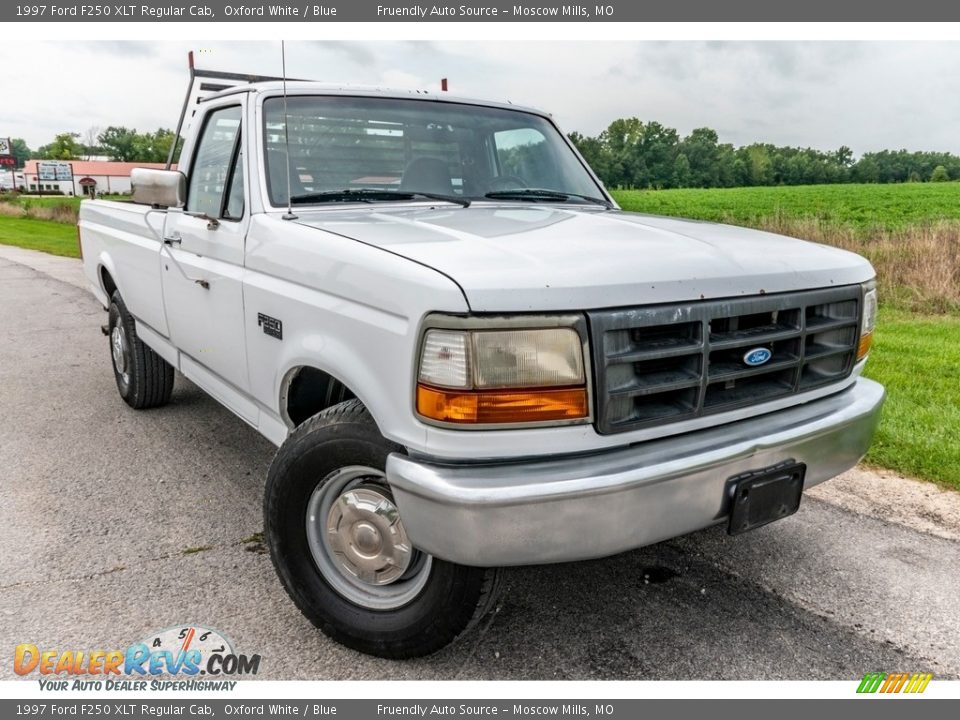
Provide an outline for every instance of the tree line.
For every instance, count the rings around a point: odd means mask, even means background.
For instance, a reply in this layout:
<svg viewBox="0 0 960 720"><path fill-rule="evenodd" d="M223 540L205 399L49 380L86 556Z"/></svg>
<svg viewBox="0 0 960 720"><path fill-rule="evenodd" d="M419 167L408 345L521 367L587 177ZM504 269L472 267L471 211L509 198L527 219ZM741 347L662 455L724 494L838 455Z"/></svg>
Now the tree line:
<svg viewBox="0 0 960 720"><path fill-rule="evenodd" d="M857 160L849 147L843 146L834 151L756 143L739 147L720 142L717 132L710 128L697 128L684 138L675 130L654 121L644 122L637 118L622 118L614 121L597 136L588 136L574 131L569 137L607 186L617 188L697 188L844 183L891 183L960 180L960 157L946 152L921 152L902 150L886 150L865 153ZM21 138L12 139L12 150L21 168L27 159L77 160L98 157L130 162L165 162L175 135L172 130L160 128L153 132L142 132L121 126L111 126L104 129L90 128L84 134L69 132L57 134L52 142L32 151ZM180 155L181 137L174 157Z"/></svg>
<svg viewBox="0 0 960 720"><path fill-rule="evenodd" d="M80 160L105 157L115 161L154 163L166 162L175 134L171 129L159 128L153 132L142 132L121 126L110 126L105 129L91 128L84 133L66 132L57 134L51 142L32 151L20 137L11 140L12 149L20 168L29 159L52 160ZM182 144L182 138L179 138L175 161Z"/></svg>
<svg viewBox="0 0 960 720"><path fill-rule="evenodd" d="M960 180L960 157L949 153L888 150L866 153L857 160L849 147L843 146L834 151L756 143L739 147L719 142L718 134L712 128L697 128L684 138L674 129L655 122L644 122L637 118L616 119L597 136L587 136L574 132L569 137L607 186L619 188L697 188L844 183L888 183Z"/></svg>

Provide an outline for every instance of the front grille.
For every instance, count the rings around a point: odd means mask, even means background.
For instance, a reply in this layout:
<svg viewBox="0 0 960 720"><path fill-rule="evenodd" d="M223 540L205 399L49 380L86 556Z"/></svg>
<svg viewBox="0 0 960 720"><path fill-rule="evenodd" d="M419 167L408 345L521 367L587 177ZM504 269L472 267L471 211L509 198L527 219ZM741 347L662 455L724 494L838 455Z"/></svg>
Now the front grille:
<svg viewBox="0 0 960 720"><path fill-rule="evenodd" d="M591 330L597 406L597 430L605 435L751 406L816 388L845 379L853 369L859 337L861 289L858 285L830 289L683 304L602 310L588 313ZM745 363L745 354L759 347L770 351L769 361L755 367Z"/></svg>

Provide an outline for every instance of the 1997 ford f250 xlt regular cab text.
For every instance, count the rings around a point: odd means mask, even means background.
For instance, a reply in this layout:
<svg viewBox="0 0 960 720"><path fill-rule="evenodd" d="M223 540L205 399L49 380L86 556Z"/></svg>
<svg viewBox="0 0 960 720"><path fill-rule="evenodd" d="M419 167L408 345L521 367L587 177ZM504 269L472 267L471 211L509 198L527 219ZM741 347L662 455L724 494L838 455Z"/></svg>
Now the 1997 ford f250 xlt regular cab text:
<svg viewBox="0 0 960 720"><path fill-rule="evenodd" d="M883 387L862 377L877 308L873 269L865 259L837 249L743 228L622 212L549 116L535 110L437 95L287 83L261 81L225 88L195 103L178 170L134 170L134 202L86 201L80 208L80 235L86 275L110 316L106 329L119 393L134 408L158 407L170 400L175 368L279 447L264 488L265 535L279 578L300 610L328 635L353 648L390 658L425 655L449 643L491 608L502 566L570 561L611 555L721 523L734 535L794 513L804 490L853 467L868 449L884 396Z"/></svg>

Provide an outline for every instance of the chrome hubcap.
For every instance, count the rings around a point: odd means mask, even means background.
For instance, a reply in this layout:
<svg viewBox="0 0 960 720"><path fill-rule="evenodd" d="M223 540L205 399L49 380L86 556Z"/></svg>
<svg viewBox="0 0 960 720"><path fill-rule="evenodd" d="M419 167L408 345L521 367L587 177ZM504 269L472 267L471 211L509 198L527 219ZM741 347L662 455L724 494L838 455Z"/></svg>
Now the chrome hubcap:
<svg viewBox="0 0 960 720"><path fill-rule="evenodd" d="M341 570L373 585L386 585L401 577L410 565L412 549L395 505L383 494L372 488L362 487L342 493L327 515L327 541Z"/></svg>
<svg viewBox="0 0 960 720"><path fill-rule="evenodd" d="M111 347L114 366L118 374L120 375L124 382L128 382L128 375L126 359L126 340L121 326L118 322L111 331Z"/></svg>
<svg viewBox="0 0 960 720"><path fill-rule="evenodd" d="M425 586L432 566L432 558L413 548L386 483L383 472L366 466L350 466L336 470L318 483L308 502L306 517L306 532L309 550L317 567L327 582L342 596L354 603L372 609L385 610L399 607L413 600Z"/></svg>

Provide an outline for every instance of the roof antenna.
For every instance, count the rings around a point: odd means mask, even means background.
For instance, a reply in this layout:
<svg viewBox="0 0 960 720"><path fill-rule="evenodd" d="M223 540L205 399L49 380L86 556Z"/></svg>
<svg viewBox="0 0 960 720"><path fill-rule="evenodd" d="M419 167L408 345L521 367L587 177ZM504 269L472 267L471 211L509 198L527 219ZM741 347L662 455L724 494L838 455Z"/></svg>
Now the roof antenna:
<svg viewBox="0 0 960 720"><path fill-rule="evenodd" d="M283 93L284 121L284 134L286 166L287 200L287 211L281 218L285 220L294 220L298 218L292 211L292 192L291 171L289 143L289 124L287 106L287 79L285 56L285 42L281 39L282 69Z"/></svg>

